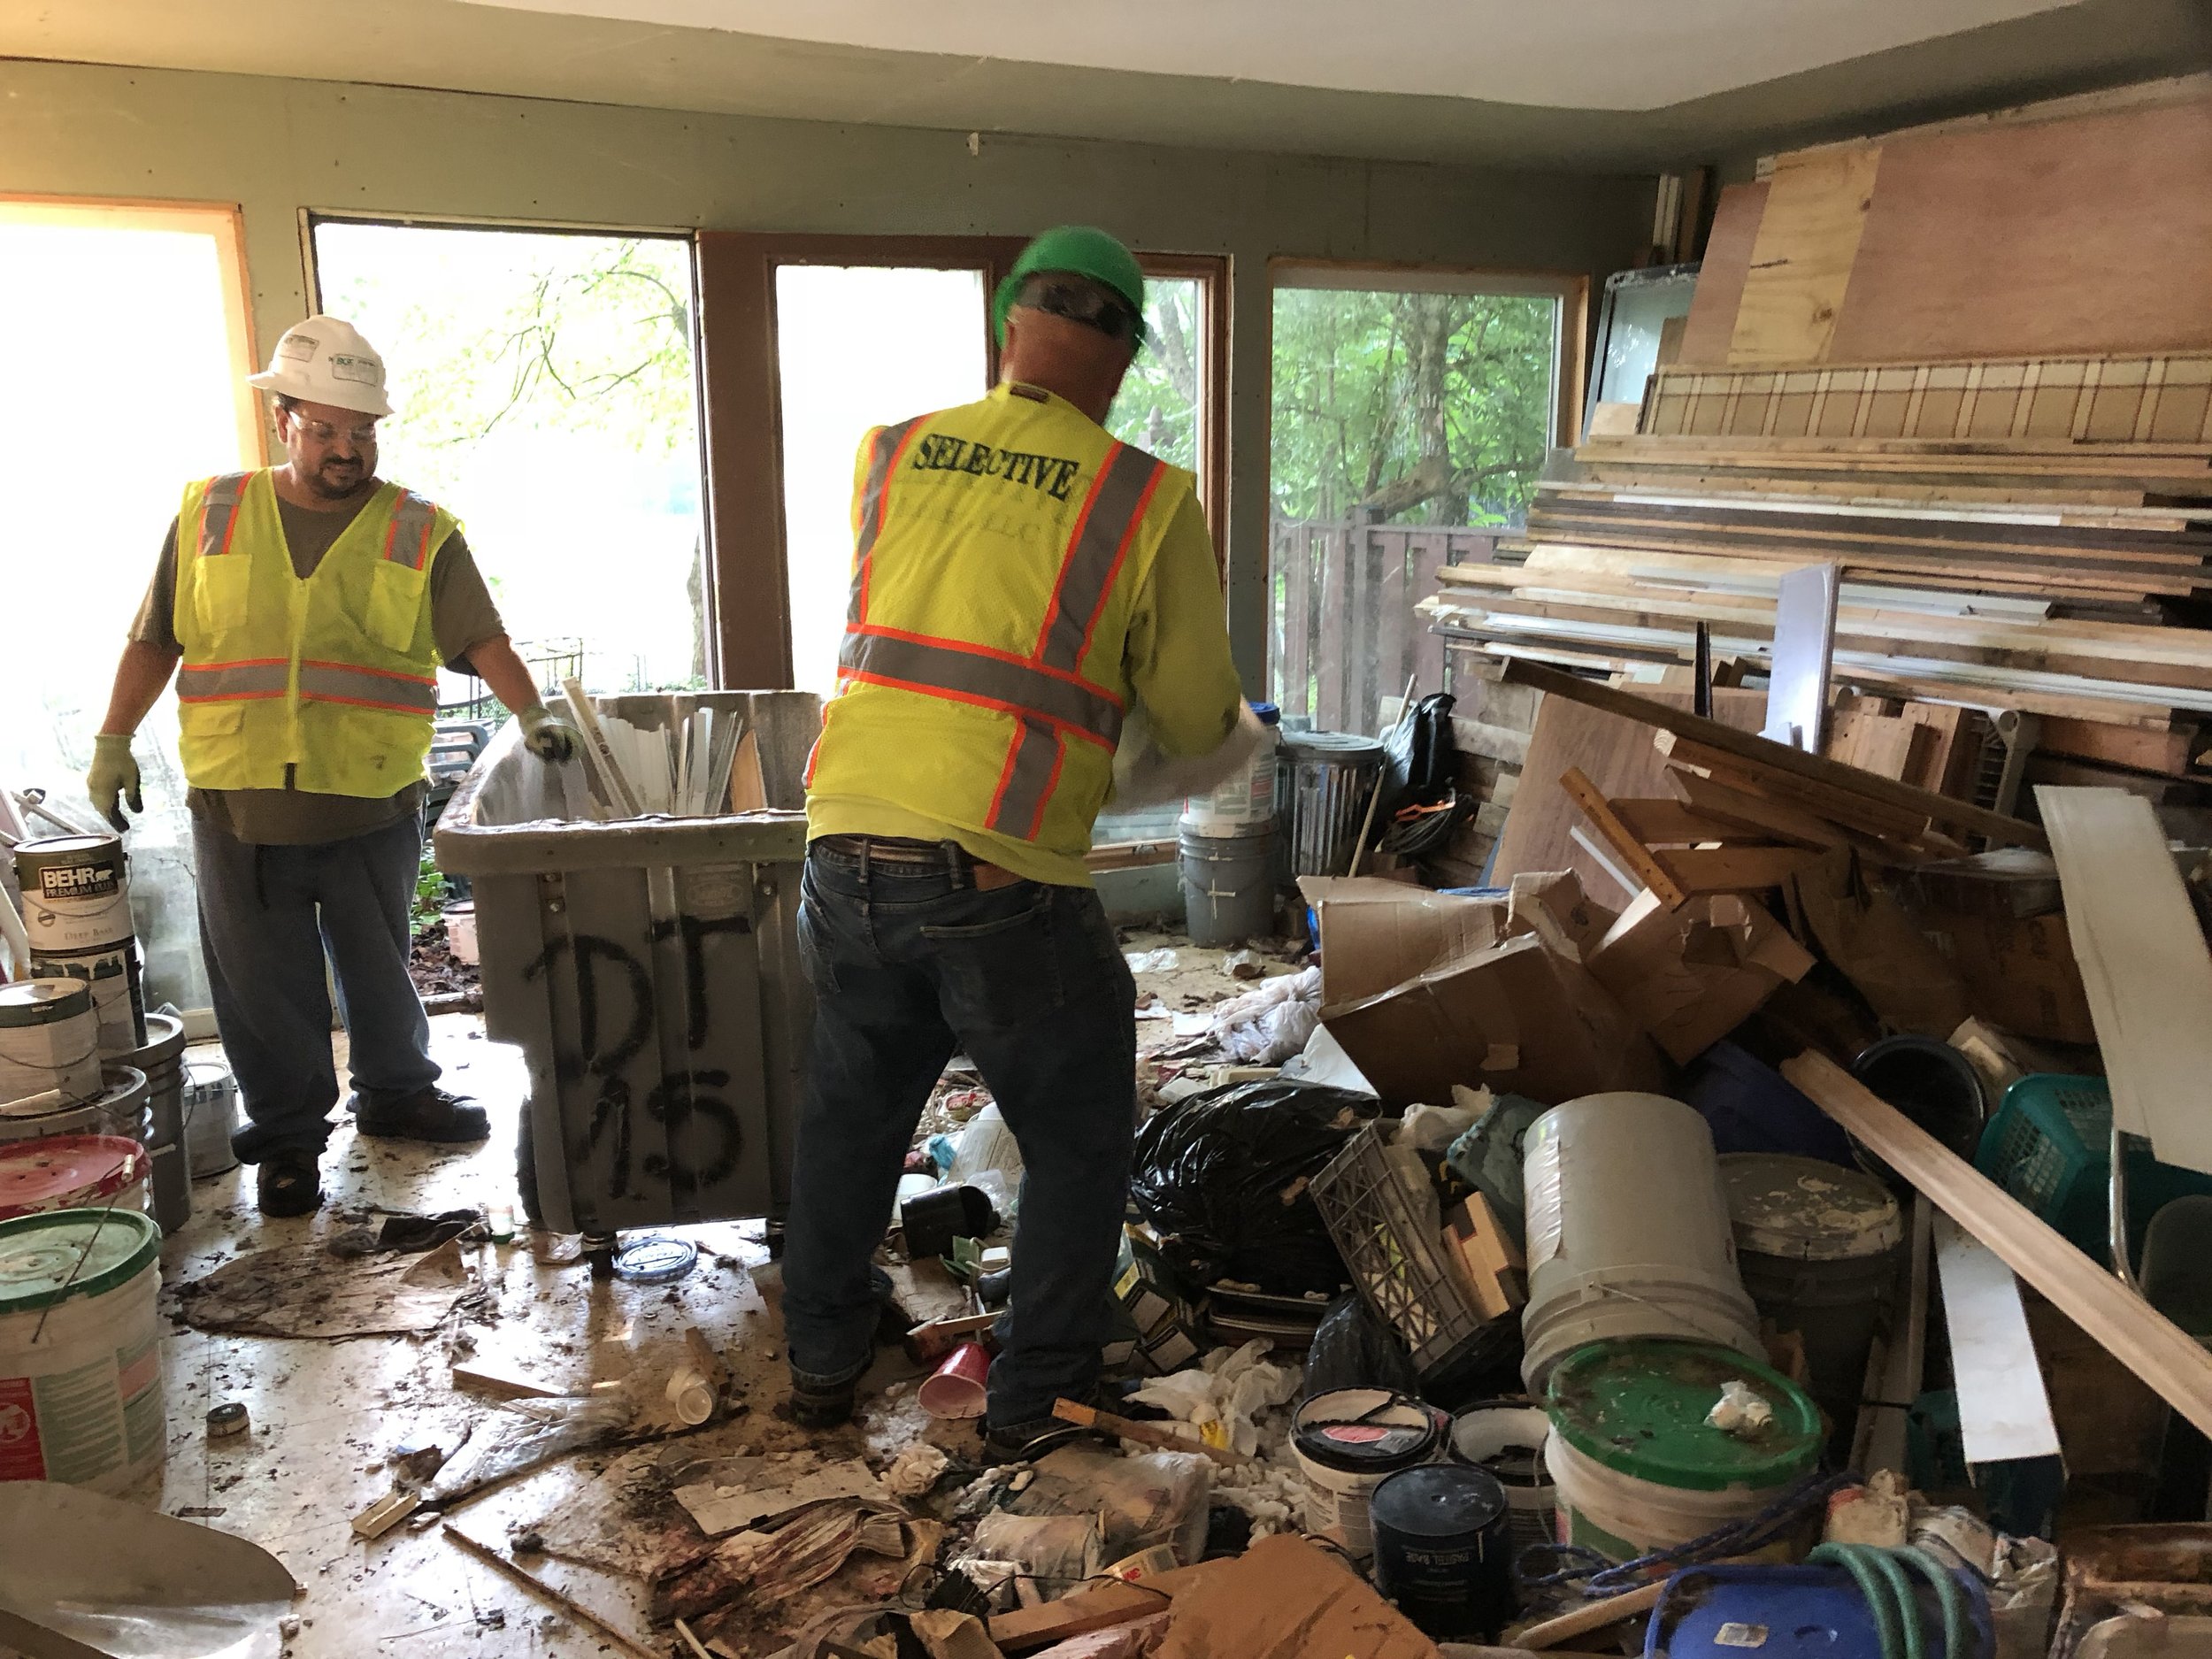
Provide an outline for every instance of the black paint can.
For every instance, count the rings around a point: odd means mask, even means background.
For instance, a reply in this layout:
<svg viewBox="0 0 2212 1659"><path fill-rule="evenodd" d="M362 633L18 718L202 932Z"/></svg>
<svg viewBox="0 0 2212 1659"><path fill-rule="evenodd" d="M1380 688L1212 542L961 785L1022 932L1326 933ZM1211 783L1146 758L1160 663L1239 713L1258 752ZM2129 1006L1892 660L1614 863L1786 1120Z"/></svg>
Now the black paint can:
<svg viewBox="0 0 2212 1659"><path fill-rule="evenodd" d="M982 1238L991 1232L997 1217L987 1195L979 1188L964 1185L944 1185L912 1197L901 1203L901 1222L910 1261L949 1256L956 1237Z"/></svg>
<svg viewBox="0 0 2212 1659"><path fill-rule="evenodd" d="M1451 1463L1431 1463L1397 1471L1380 1482L1371 1501L1376 1582L1380 1592L1427 1635L1439 1640L1493 1643L1514 1614L1509 1502L1502 1484L1486 1470Z"/></svg>

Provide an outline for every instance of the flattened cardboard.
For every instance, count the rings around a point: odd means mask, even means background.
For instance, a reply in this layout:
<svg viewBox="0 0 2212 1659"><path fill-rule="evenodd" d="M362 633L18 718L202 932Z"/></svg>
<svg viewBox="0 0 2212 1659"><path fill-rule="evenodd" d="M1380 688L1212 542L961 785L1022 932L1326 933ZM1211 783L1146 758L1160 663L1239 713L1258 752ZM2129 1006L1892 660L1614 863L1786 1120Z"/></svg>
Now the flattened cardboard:
<svg viewBox="0 0 2212 1659"><path fill-rule="evenodd" d="M1865 874L1849 849L1836 849L1791 879L1791 891L1821 954L1846 976L1885 1022L1899 1031L1946 1038L1973 1010L1958 973L1901 907Z"/></svg>
<svg viewBox="0 0 2212 1659"><path fill-rule="evenodd" d="M1647 889L1621 915L1588 959L1590 971L1675 1063L1686 1064L1741 1023L1782 984L1801 979L1816 961L1763 907L1738 894L1695 896L1673 912Z"/></svg>
<svg viewBox="0 0 2212 1659"><path fill-rule="evenodd" d="M1263 1655L1276 1659L1440 1659L1437 1646L1338 1558L1291 1533L1260 1540L1236 1561L1208 1564L1217 1570L1173 1598L1167 1636L1156 1651L1156 1659L1226 1659L1227 1655Z"/></svg>
<svg viewBox="0 0 2212 1659"><path fill-rule="evenodd" d="M1506 933L1510 936L1533 932L1567 959L1586 964L1617 919L1618 912L1586 895L1575 871L1517 873L1510 880Z"/></svg>
<svg viewBox="0 0 2212 1659"><path fill-rule="evenodd" d="M1531 933L1395 982L1382 993L1322 1008L1321 1019L1390 1106L1448 1100L1453 1085L1486 1085L1550 1104L1602 1090L1661 1090L1666 1071L1658 1052L1613 997L1582 967L1558 956ZM1333 948L1325 926L1324 961Z"/></svg>
<svg viewBox="0 0 2212 1659"><path fill-rule="evenodd" d="M2065 916L2062 912L2017 918L1924 910L1915 918L1962 980L1971 1009L2007 1032L2047 1041L2088 1044L2096 1041L2096 1033Z"/></svg>

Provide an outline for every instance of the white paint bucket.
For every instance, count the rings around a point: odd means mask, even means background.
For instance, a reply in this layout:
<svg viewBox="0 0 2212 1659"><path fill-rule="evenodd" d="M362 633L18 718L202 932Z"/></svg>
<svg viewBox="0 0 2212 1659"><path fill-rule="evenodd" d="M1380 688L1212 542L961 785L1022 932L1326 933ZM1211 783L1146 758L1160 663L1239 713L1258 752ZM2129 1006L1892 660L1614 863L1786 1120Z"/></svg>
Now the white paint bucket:
<svg viewBox="0 0 2212 1659"><path fill-rule="evenodd" d="M1660 1095L1612 1091L1580 1097L1553 1108L1531 1125L1523 1141L1529 1297L1522 1317L1525 1347L1522 1376L1532 1393L1541 1390L1553 1366L1591 1341L1651 1336L1720 1342L1752 1357L1763 1355L1756 1311L1739 1277L1726 1201L1710 1129L1694 1108Z"/></svg>
<svg viewBox="0 0 2212 1659"><path fill-rule="evenodd" d="M1337 1389L1312 1396L1298 1408L1292 1421L1291 1447L1305 1483L1304 1527L1314 1533L1333 1528L1354 1555L1363 1558L1373 1554L1374 1538L1368 1508L1373 1493L1387 1475L1432 1460L1442 1434L1439 1414L1417 1400L1387 1389Z"/></svg>
<svg viewBox="0 0 2212 1659"><path fill-rule="evenodd" d="M31 945L34 972L40 977L72 978L89 986L98 1019L101 1048L117 1056L145 1046L147 1038L140 972L121 841L114 835L69 835L24 841L14 850L15 871L23 898L23 918Z"/></svg>
<svg viewBox="0 0 2212 1659"><path fill-rule="evenodd" d="M12 1109L44 1110L81 1102L101 1092L101 1064L99 1033L89 988L71 979L56 977L0 985L0 1114L12 1115Z"/></svg>
<svg viewBox="0 0 2212 1659"><path fill-rule="evenodd" d="M472 965L480 964L476 907L472 900L447 907L442 915L447 928L448 950L456 961Z"/></svg>
<svg viewBox="0 0 2212 1659"><path fill-rule="evenodd" d="M161 1465L165 1455L165 1422L159 1348L159 1229L149 1216L124 1210L67 1210L0 1221L0 1479L44 1479L117 1493Z"/></svg>
<svg viewBox="0 0 2212 1659"><path fill-rule="evenodd" d="M120 1136L75 1134L53 1136L35 1141L0 1143L0 1219L62 1210L113 1208L147 1212L151 1159L144 1146Z"/></svg>
<svg viewBox="0 0 2212 1659"><path fill-rule="evenodd" d="M111 1063L103 1066L103 1090L89 1100L72 1105L57 1105L37 1111L0 1115L0 1143L39 1140L57 1135L86 1134L121 1136L144 1145L148 1140L148 1084L143 1073L133 1067Z"/></svg>
<svg viewBox="0 0 2212 1659"><path fill-rule="evenodd" d="M1555 1541L1556 1492L1544 1468L1544 1448L1550 1427L1547 1412L1538 1406L1495 1403L1472 1406L1455 1416L1448 1442L1452 1461L1484 1469L1501 1482L1509 1504L1511 1534L1515 1551L1531 1545Z"/></svg>

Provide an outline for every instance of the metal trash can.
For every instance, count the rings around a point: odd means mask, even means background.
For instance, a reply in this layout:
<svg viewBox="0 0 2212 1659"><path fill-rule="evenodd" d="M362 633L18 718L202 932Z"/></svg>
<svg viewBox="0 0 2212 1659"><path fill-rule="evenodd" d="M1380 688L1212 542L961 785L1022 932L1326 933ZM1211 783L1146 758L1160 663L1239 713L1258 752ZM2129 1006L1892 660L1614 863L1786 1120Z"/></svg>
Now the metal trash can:
<svg viewBox="0 0 2212 1659"><path fill-rule="evenodd" d="M774 691L630 695L594 699L596 709L641 728L666 730L702 707L740 714L757 739L767 812L596 822L588 818L580 762L553 769L527 753L511 720L495 738L455 794L434 833L438 866L472 881L488 1036L522 1048L530 1079L518 1172L526 1211L558 1232L590 1233L783 1215L787 1206L793 1130L812 1002L797 959L795 928L804 847L803 770L821 718L813 693Z"/></svg>
<svg viewBox="0 0 2212 1659"><path fill-rule="evenodd" d="M1279 783L1278 812L1282 832L1279 841L1290 876L1341 876L1348 869L1384 764L1384 745L1378 740L1352 733L1293 731L1283 734L1280 751L1283 780Z"/></svg>

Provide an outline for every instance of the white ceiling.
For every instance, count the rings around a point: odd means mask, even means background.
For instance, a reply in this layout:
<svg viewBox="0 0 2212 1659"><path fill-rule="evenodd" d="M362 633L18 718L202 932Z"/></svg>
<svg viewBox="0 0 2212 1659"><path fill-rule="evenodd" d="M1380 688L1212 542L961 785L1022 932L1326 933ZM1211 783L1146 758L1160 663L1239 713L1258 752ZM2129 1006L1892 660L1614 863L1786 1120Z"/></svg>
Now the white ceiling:
<svg viewBox="0 0 2212 1659"><path fill-rule="evenodd" d="M1107 4L1039 4L1037 0L475 0L498 7L836 45L1079 68L1132 71L1361 92L1429 95L1563 109L1653 110L1962 31L2067 7L2075 0L1111 0Z"/></svg>

